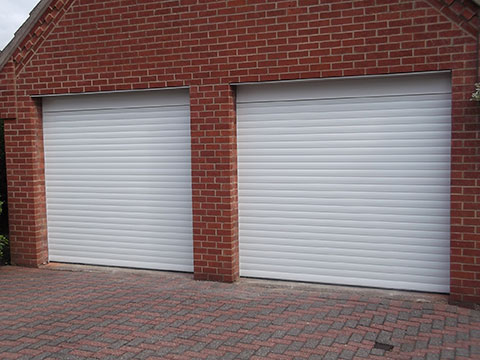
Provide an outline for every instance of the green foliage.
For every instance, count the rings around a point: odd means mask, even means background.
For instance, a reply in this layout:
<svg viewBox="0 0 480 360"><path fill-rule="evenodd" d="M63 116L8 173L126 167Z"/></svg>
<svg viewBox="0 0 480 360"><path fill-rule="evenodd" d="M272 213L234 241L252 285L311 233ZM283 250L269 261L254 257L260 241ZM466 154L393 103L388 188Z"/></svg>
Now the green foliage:
<svg viewBox="0 0 480 360"><path fill-rule="evenodd" d="M480 102L480 83L476 83L475 86L475 91L473 92L470 100Z"/></svg>
<svg viewBox="0 0 480 360"><path fill-rule="evenodd" d="M7 238L5 236L1 235L0 236L0 264L8 264L9 262L9 242Z"/></svg>
<svg viewBox="0 0 480 360"><path fill-rule="evenodd" d="M7 197L7 185L6 176L5 159L4 136L4 123L0 119L0 201L6 201ZM7 207L5 202L4 204L4 210L3 214L4 215L0 215L0 235L4 235L4 236L8 237L8 224ZM1 214L1 209L0 213Z"/></svg>
<svg viewBox="0 0 480 360"><path fill-rule="evenodd" d="M1 199L6 199L7 195L7 184L6 180L5 159L4 136L4 124L0 120L0 265L4 264L8 264L10 259L10 253L8 237L8 225L7 218L5 212L2 217L2 207L5 203Z"/></svg>
<svg viewBox="0 0 480 360"><path fill-rule="evenodd" d="M9 243L8 238L3 235L0 235L0 265L3 264L8 264L10 255L9 252ZM2 213L2 208L3 202L0 201L0 217Z"/></svg>

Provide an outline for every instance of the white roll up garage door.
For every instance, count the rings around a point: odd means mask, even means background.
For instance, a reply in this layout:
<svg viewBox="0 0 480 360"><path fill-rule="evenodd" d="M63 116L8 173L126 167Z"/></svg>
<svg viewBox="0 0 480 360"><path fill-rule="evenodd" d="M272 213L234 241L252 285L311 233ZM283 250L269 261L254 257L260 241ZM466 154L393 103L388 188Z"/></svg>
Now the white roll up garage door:
<svg viewBox="0 0 480 360"><path fill-rule="evenodd" d="M49 259L53 261L185 271L193 271L192 209L189 99L188 90L163 90L156 91L93 95L46 97L43 102Z"/></svg>
<svg viewBox="0 0 480 360"><path fill-rule="evenodd" d="M323 80L314 82L275 83L238 86L238 125L240 275L245 276L439 292L449 292L449 226L451 99L450 77L448 73L429 73L412 75Z"/></svg>

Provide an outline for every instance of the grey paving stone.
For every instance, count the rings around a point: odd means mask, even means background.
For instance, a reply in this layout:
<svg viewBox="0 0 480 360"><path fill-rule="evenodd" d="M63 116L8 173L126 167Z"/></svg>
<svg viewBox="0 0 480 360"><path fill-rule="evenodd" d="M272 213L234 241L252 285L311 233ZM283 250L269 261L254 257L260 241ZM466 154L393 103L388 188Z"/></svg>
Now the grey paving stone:
<svg viewBox="0 0 480 360"><path fill-rule="evenodd" d="M480 355L480 344L478 345L471 345L470 347L470 351L471 355Z"/></svg>
<svg viewBox="0 0 480 360"><path fill-rule="evenodd" d="M446 323L442 320L435 319L433 322L432 327L432 328L436 330L440 330L444 328L444 323Z"/></svg>
<svg viewBox="0 0 480 360"><path fill-rule="evenodd" d="M401 344L401 351L405 353L410 352L412 352L415 348L415 343L411 342L409 343L405 343Z"/></svg>
<svg viewBox="0 0 480 360"><path fill-rule="evenodd" d="M341 344L347 344L347 343L349 340L350 336L347 334L340 334L342 335L338 335L335 339L335 342Z"/></svg>
<svg viewBox="0 0 480 360"><path fill-rule="evenodd" d="M321 345L326 346L331 346L335 340L335 338L329 337L327 336L325 336L321 338L320 343Z"/></svg>
<svg viewBox="0 0 480 360"><path fill-rule="evenodd" d="M425 333L430 333L432 330L432 323L421 323L419 329L420 332Z"/></svg>
<svg viewBox="0 0 480 360"><path fill-rule="evenodd" d="M455 359L455 351L452 349L442 349L441 351L440 358L443 359Z"/></svg>
<svg viewBox="0 0 480 360"><path fill-rule="evenodd" d="M379 342L385 343L389 343L392 335L392 333L382 330L378 335L376 340Z"/></svg>
<svg viewBox="0 0 480 360"><path fill-rule="evenodd" d="M289 330L288 330L287 334L291 336L297 336L303 331L299 328L293 328Z"/></svg>
<svg viewBox="0 0 480 360"><path fill-rule="evenodd" d="M456 327L458 323L456 319L451 317L447 317L445 320L445 325L449 327Z"/></svg>
<svg viewBox="0 0 480 360"><path fill-rule="evenodd" d="M368 358L370 354L370 350L368 350L364 348L360 348L356 351L355 355L356 357L363 358Z"/></svg>
<svg viewBox="0 0 480 360"><path fill-rule="evenodd" d="M340 314L343 315L351 315L353 313L354 309L352 308L345 308L341 310Z"/></svg>
<svg viewBox="0 0 480 360"><path fill-rule="evenodd" d="M417 341L415 343L415 349L419 350L424 349L426 349L428 346L428 341L426 340L421 339L417 339Z"/></svg>
<svg viewBox="0 0 480 360"><path fill-rule="evenodd" d="M344 322L340 321L336 321L332 324L331 328L336 329L334 330L339 330L343 329L343 328L345 324Z"/></svg>
<svg viewBox="0 0 480 360"><path fill-rule="evenodd" d="M30 359L33 360L43 360L51 356L53 354L49 352L42 352L44 353L35 356Z"/></svg>
<svg viewBox="0 0 480 360"><path fill-rule="evenodd" d="M308 339L305 343L305 347L313 349L317 347L320 341L317 339Z"/></svg>
<svg viewBox="0 0 480 360"><path fill-rule="evenodd" d="M429 346L439 346L443 345L443 341L441 337L438 337L434 336L436 337L431 337L429 340Z"/></svg>
<svg viewBox="0 0 480 360"><path fill-rule="evenodd" d="M357 333L353 333L350 337L349 341L356 342L360 343L363 339L363 336L361 334Z"/></svg>
<svg viewBox="0 0 480 360"><path fill-rule="evenodd" d="M403 329L399 328L395 328L392 333L392 338L403 338L405 335L406 331Z"/></svg>
<svg viewBox="0 0 480 360"><path fill-rule="evenodd" d="M408 326L406 332L407 335L412 336L417 336L419 332L419 327L415 326Z"/></svg>
<svg viewBox="0 0 480 360"><path fill-rule="evenodd" d="M271 349L270 347L262 346L254 353L255 355L261 357L265 357L269 354Z"/></svg>
<svg viewBox="0 0 480 360"><path fill-rule="evenodd" d="M317 329L318 331L323 333L324 332L328 331L330 329L330 325L328 324L322 324L318 325Z"/></svg>
<svg viewBox="0 0 480 360"><path fill-rule="evenodd" d="M323 358L325 360L337 360L338 358L338 354L334 352L328 351L330 352L327 352Z"/></svg>
<svg viewBox="0 0 480 360"><path fill-rule="evenodd" d="M436 353L427 353L425 359L426 360L440 360L440 354Z"/></svg>
<svg viewBox="0 0 480 360"><path fill-rule="evenodd" d="M371 322L372 324L372 320L371 318L363 317L361 319L360 317L359 324L366 327L370 326Z"/></svg>
<svg viewBox="0 0 480 360"><path fill-rule="evenodd" d="M294 341L289 345L288 346L288 350L291 351L299 351L303 348L304 344L304 342L300 341Z"/></svg>
<svg viewBox="0 0 480 360"><path fill-rule="evenodd" d="M352 352L354 351L344 349L341 353L339 357L342 359L350 360L354 358L355 352Z"/></svg>
<svg viewBox="0 0 480 360"><path fill-rule="evenodd" d="M254 350L249 349L245 349L239 354L232 358L233 359L250 359L255 352Z"/></svg>
<svg viewBox="0 0 480 360"><path fill-rule="evenodd" d="M282 354L287 350L288 346L287 344L277 344L275 345L274 345L271 351L272 353L281 354Z"/></svg>
<svg viewBox="0 0 480 360"><path fill-rule="evenodd" d="M462 348L456 348L455 350L455 354L457 357L461 356L465 357L469 357L470 355L468 349Z"/></svg>
<svg viewBox="0 0 480 360"><path fill-rule="evenodd" d="M358 321L353 319L350 319L345 322L345 326L346 326L350 328L356 328L358 324Z"/></svg>
<svg viewBox="0 0 480 360"><path fill-rule="evenodd" d="M471 329L470 332L470 336L473 338L480 339L480 328L478 329ZM479 325L480 327L480 324Z"/></svg>
<svg viewBox="0 0 480 360"><path fill-rule="evenodd" d="M384 350L374 348L369 352L373 355L380 356L384 356L385 352Z"/></svg>

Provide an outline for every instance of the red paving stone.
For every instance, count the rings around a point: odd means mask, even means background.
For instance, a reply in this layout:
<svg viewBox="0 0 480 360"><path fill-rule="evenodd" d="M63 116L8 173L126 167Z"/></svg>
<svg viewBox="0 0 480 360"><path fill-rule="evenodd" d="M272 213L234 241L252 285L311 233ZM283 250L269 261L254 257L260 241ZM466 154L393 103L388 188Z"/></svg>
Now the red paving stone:
<svg viewBox="0 0 480 360"><path fill-rule="evenodd" d="M56 265L38 269L0 267L0 359L269 359L480 359L480 311L447 304L445 296L279 282L244 280L234 284L194 281L191 275L137 270Z"/></svg>

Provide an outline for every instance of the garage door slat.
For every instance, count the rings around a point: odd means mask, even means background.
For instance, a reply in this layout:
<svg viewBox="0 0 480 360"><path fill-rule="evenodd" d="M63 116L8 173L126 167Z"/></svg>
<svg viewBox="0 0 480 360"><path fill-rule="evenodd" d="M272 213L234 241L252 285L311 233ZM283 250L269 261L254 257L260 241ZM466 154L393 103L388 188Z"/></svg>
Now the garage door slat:
<svg viewBox="0 0 480 360"><path fill-rule="evenodd" d="M193 259L190 142L189 99L187 90L173 90L109 94L103 95L62 96L44 99L44 132L48 235L50 260L59 261L183 271L193 271Z"/></svg>
<svg viewBox="0 0 480 360"><path fill-rule="evenodd" d="M247 276L441 292L449 292L449 235L451 98L449 75L444 73L421 75L336 80L302 83L282 83L239 86L237 112L238 153L240 272L242 276Z"/></svg>

